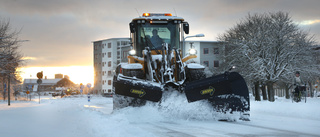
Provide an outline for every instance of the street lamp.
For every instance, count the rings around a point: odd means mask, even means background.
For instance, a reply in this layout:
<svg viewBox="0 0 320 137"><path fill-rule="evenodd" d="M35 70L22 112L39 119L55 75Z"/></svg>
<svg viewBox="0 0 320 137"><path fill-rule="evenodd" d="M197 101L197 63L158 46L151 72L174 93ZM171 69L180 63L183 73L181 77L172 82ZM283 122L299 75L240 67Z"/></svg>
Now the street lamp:
<svg viewBox="0 0 320 137"><path fill-rule="evenodd" d="M191 37L204 37L206 35L202 34L196 34L198 35L189 36L185 37L184 40Z"/></svg>
<svg viewBox="0 0 320 137"><path fill-rule="evenodd" d="M205 35L203 34L195 34L197 35L188 36L183 39L182 51L183 50L184 51L185 43L185 41L187 38L196 37L205 37ZM185 53L183 51L184 55Z"/></svg>

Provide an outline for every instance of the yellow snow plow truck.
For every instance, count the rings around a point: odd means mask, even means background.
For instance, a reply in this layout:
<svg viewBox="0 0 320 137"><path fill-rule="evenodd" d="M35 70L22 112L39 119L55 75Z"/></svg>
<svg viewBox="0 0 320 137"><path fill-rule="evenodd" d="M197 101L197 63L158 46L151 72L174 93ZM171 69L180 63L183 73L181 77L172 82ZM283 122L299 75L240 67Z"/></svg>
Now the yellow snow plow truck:
<svg viewBox="0 0 320 137"><path fill-rule="evenodd" d="M127 63L120 63L117 67L113 82L113 93L114 91L113 101L114 109L117 109L129 106L143 106L147 101L160 102L164 92L168 92L177 91L185 94L188 102L192 102L200 100L207 100L217 112L228 113L240 112L240 118L244 120L249 120L249 112L250 108L248 88L244 79L238 72L228 72L210 77L206 77L204 70L204 66L194 63L186 63L189 59L196 58L195 49L190 49L184 58L182 52L187 51L182 44L184 39L184 33L189 34L189 24L183 18L174 16L169 13L160 14L150 13L145 13L141 16L133 19L129 24L131 35L131 40L132 48L129 52Z"/></svg>

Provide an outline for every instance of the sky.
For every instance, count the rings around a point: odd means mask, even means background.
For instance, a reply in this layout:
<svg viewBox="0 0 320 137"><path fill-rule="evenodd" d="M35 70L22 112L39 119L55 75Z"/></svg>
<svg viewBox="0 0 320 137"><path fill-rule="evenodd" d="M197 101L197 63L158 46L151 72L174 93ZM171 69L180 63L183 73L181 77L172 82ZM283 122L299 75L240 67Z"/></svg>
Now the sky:
<svg viewBox="0 0 320 137"><path fill-rule="evenodd" d="M245 18L248 14L283 11L288 12L294 21L304 30L314 37L316 41L320 42L320 19L319 0L228 0L166 0L159 1L155 0L78 0L0 0L0 20L9 20L13 30L20 31L19 38L27 41L21 43L20 51L26 60L23 66L24 70L44 71L44 75L48 74L48 78L53 77L57 73L70 73L76 65L79 75L84 76L83 81L91 79L85 82L93 82L93 41L111 38L116 38L129 37L129 22L134 18L140 16L145 12L164 13L170 13L183 18L190 23L190 35L202 33L206 36L202 38L190 39L187 40L200 40L215 41L218 35L223 33ZM30 71L23 71L23 78L35 77L37 75ZM70 71L64 72L58 69L51 69L59 67ZM89 72L87 67L92 67ZM75 79L70 76L70 80ZM82 65L84 69L80 69Z"/></svg>

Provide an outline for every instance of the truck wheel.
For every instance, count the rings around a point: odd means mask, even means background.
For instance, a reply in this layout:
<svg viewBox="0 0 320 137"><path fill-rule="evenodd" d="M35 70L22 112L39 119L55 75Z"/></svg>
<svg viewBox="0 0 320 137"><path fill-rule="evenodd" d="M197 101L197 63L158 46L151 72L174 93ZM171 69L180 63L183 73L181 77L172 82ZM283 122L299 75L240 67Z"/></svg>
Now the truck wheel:
<svg viewBox="0 0 320 137"><path fill-rule="evenodd" d="M187 75L186 80L189 82L202 79L206 78L206 75L203 69L191 69L187 68L186 73Z"/></svg>
<svg viewBox="0 0 320 137"><path fill-rule="evenodd" d="M144 75L143 70L139 69L123 69L123 74L124 76L135 77L141 79L145 78L144 77Z"/></svg>

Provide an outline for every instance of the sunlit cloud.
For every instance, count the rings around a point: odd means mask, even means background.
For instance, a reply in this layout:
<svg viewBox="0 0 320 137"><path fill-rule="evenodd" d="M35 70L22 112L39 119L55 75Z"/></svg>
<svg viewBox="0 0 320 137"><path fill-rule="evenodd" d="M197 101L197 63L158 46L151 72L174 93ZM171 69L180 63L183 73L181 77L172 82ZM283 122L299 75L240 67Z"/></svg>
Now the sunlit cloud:
<svg viewBox="0 0 320 137"><path fill-rule="evenodd" d="M37 60L37 58L35 57L22 57L22 60Z"/></svg>
<svg viewBox="0 0 320 137"><path fill-rule="evenodd" d="M317 20L306 20L299 23L302 25L311 25L315 24L320 23L320 19L315 19Z"/></svg>

